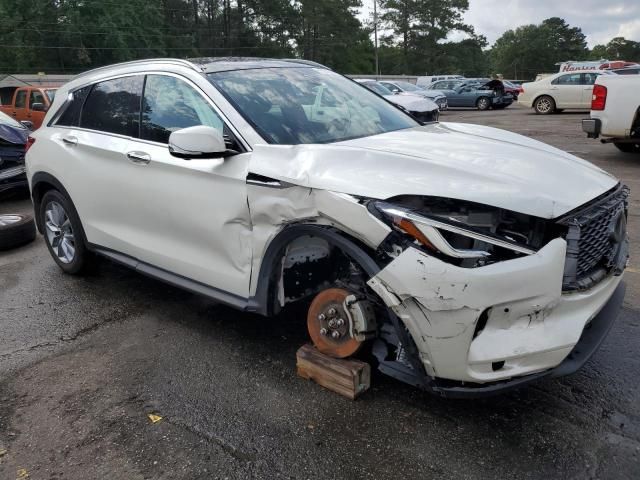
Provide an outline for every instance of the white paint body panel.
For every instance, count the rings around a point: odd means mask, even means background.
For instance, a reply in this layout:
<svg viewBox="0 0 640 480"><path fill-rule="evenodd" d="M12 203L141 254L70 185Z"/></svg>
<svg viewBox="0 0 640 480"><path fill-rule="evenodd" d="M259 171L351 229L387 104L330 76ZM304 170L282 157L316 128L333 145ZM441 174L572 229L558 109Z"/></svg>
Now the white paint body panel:
<svg viewBox="0 0 640 480"><path fill-rule="evenodd" d="M307 145L291 146L255 145L252 172L315 189L323 189L380 199L385 199L399 195L423 195L462 199L524 213L543 218L555 218L583 204L614 187L618 183L616 179L589 162L547 145L520 135L488 127L467 124L441 123L328 145Z"/></svg>
<svg viewBox="0 0 640 480"><path fill-rule="evenodd" d="M473 269L455 267L413 248L407 249L368 283L404 321L419 349L427 371L436 377L482 383L544 371L560 364L578 341L585 326L599 311L611 296L622 277L610 277L586 293L562 295L562 277L566 247L564 240L556 238L535 255ZM474 338L474 333L480 314L491 307L485 328ZM491 363L505 361L505 366L494 372Z"/></svg>
<svg viewBox="0 0 640 480"><path fill-rule="evenodd" d="M600 135L604 137L621 138L629 138L632 125L640 106L640 75L614 75L609 76L600 76L595 83L607 87L607 97L604 111L591 111L591 118L601 120L601 128Z"/></svg>

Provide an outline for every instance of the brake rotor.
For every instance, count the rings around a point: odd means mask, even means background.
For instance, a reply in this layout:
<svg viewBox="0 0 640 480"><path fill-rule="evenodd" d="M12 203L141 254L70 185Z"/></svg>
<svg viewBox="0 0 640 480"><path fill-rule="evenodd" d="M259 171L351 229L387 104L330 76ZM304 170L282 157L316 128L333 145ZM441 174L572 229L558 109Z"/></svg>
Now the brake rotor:
<svg viewBox="0 0 640 480"><path fill-rule="evenodd" d="M314 298L308 311L307 322L308 330L313 343L320 352L336 358L346 358L356 353L363 343L350 336L350 321L344 306L345 299L352 294L348 290L337 288L331 288L321 292Z"/></svg>

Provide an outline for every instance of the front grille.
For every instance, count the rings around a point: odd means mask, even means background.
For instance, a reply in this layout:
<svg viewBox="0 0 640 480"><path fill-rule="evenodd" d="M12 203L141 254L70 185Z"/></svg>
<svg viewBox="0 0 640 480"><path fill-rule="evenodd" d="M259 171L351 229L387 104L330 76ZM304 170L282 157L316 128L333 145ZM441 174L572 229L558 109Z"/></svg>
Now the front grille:
<svg viewBox="0 0 640 480"><path fill-rule="evenodd" d="M619 274L623 270L627 260L628 242L626 234L626 222L629 188L622 186L618 186L613 190L589 203L578 211L563 218L560 223L566 226L567 256L565 264L564 283L564 290L582 290L588 288L611 272Z"/></svg>

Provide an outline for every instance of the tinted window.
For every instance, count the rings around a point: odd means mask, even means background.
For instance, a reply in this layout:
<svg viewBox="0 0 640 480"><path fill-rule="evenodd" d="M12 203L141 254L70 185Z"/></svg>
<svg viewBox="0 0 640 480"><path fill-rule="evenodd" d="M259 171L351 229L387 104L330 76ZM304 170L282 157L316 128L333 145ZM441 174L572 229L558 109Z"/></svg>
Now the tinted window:
<svg viewBox="0 0 640 480"><path fill-rule="evenodd" d="M26 106L27 92L26 90L21 90L17 92L15 100L15 108L25 108Z"/></svg>
<svg viewBox="0 0 640 480"><path fill-rule="evenodd" d="M30 98L29 103L30 109L36 103L46 104L45 103L44 97L41 92L36 90L32 90L30 94Z"/></svg>
<svg viewBox="0 0 640 480"><path fill-rule="evenodd" d="M185 82L175 77L158 75L148 75L146 80L143 103L143 110L141 133L141 138L163 143L168 143L169 136L174 131L192 126L203 125L213 127L223 132L223 122L209 103L192 87Z"/></svg>
<svg viewBox="0 0 640 480"><path fill-rule="evenodd" d="M564 75L559 77L552 81L552 84L559 85L581 85L582 81L580 72L574 74Z"/></svg>
<svg viewBox="0 0 640 480"><path fill-rule="evenodd" d="M132 76L101 82L94 85L82 109L81 115L80 126L84 128L125 135L133 137L137 137L139 133L140 104L142 92L143 76Z"/></svg>
<svg viewBox="0 0 640 480"><path fill-rule="evenodd" d="M282 144L303 144L336 142L353 138L363 137L418 126L415 120L370 91L343 77L323 68L293 67L289 68L268 68L212 73L207 76L217 89L222 92L269 143ZM320 88L329 94L327 100L332 106L316 106L315 99Z"/></svg>
<svg viewBox="0 0 640 480"><path fill-rule="evenodd" d="M92 86L87 86L69 94L71 100L68 100L64 111L56 122L57 125L68 126L79 126L80 115L82 107Z"/></svg>

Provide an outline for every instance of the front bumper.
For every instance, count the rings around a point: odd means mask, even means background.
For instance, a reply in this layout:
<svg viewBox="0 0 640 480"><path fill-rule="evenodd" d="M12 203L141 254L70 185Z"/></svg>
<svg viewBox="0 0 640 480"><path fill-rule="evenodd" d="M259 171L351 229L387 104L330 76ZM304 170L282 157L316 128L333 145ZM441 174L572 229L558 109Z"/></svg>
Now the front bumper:
<svg viewBox="0 0 640 480"><path fill-rule="evenodd" d="M582 119L582 128L585 133L587 133L588 138L593 138L595 139L599 137L601 131L602 123L600 119Z"/></svg>
<svg viewBox="0 0 640 480"><path fill-rule="evenodd" d="M413 248L407 249L368 283L405 324L415 343L426 372L433 381L432 389L443 394L456 396L490 394L522 384L550 374L550 370L557 368L574 352L585 330L602 310L608 316L613 307L604 309L612 300L620 298L619 287L622 276L610 276L586 292L567 294L562 293L562 281L567 242L557 238L534 255L472 269L455 267Z"/></svg>

